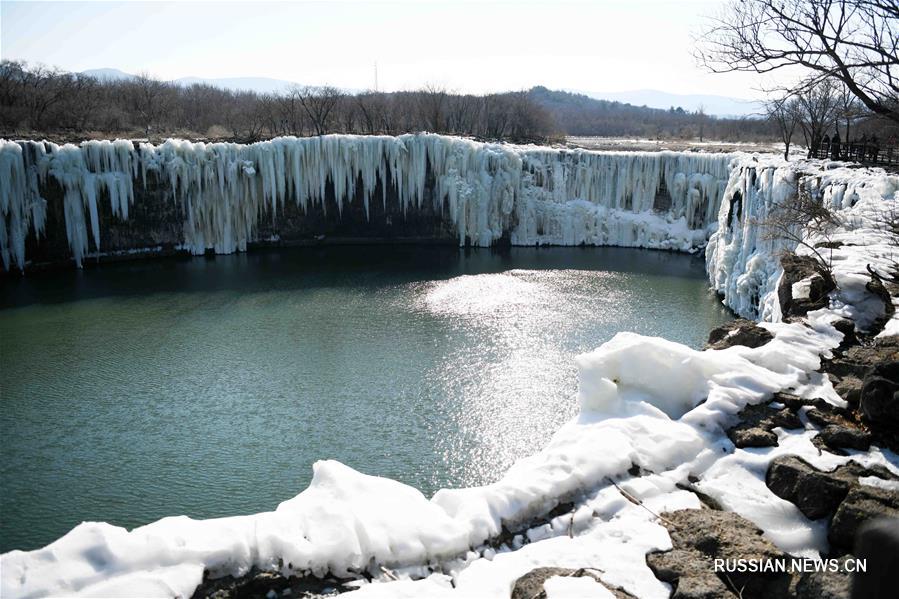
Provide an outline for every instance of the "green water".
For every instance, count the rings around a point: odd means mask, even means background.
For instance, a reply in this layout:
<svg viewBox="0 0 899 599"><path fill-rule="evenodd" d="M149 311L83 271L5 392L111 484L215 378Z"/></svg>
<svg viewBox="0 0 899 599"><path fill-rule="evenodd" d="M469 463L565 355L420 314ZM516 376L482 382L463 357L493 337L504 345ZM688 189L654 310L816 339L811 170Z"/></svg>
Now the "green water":
<svg viewBox="0 0 899 599"><path fill-rule="evenodd" d="M177 513L202 518L267 511L307 486L314 460L333 457L363 472L399 479L430 494L440 487L480 485L498 479L512 462L541 448L553 431L576 412L574 355L595 348L622 329L662 336L700 348L710 329L730 318L707 288L701 259L678 254L613 248L514 249L502 252L430 247L337 247L256 252L240 255L108 265L83 271L37 274L0 281L0 394L2 398L2 460L0 464L0 550L33 549L54 540L83 520L103 520L129 528Z"/></svg>

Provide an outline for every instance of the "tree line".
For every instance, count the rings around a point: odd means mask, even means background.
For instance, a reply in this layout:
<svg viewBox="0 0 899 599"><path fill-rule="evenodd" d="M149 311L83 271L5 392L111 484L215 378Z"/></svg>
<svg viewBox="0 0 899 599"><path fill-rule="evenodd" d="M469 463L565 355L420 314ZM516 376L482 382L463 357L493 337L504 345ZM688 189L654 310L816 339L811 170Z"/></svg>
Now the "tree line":
<svg viewBox="0 0 899 599"><path fill-rule="evenodd" d="M477 139L544 142L565 135L647 137L651 138L749 140L774 139L774 129L765 120L757 118L727 119L710 116L701 110L690 112L681 108L657 109L597 99L538 86L526 91L478 95L453 93L436 85L413 91L348 93L330 86L293 86L278 94L231 90L200 83L185 85L160 80L145 74L119 79L102 79L7 59L0 64L0 135L41 135L61 139L75 139L89 135L159 138L173 136L250 142L280 135L302 136L341 133L394 135L408 132L425 131L473 137Z"/></svg>
<svg viewBox="0 0 899 599"><path fill-rule="evenodd" d="M102 79L18 61L4 60L0 65L0 126L6 136L34 132L73 136L93 132L158 137L177 135L190 138L228 138L247 143L280 135L308 136L330 133L377 134L395 135L408 132L427 131L488 139L541 140L555 133L551 115L526 92L512 92L481 95L455 94L434 85L417 90L387 93L371 91L350 94L330 86L292 86L282 93L272 94L231 90L200 83L184 86L144 74L122 79Z"/></svg>
<svg viewBox="0 0 899 599"><path fill-rule="evenodd" d="M709 115L701 106L693 112L677 106L664 109L651 108L613 101L596 99L582 94L552 90L539 86L531 89L529 93L538 104L547 108L561 131L568 135L579 136L601 136L614 137L629 136L652 139L710 139L726 141L757 141L774 139L775 133L771 125L760 114L751 117L725 118Z"/></svg>

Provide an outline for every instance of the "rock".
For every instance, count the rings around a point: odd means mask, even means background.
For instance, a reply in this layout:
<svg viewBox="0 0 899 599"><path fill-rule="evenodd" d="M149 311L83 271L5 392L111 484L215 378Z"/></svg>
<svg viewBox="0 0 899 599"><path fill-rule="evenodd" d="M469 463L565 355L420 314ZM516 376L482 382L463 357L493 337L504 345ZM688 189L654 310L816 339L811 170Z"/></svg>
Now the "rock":
<svg viewBox="0 0 899 599"><path fill-rule="evenodd" d="M841 377L852 375L863 380L866 374L875 367L885 364L893 364L899 362L899 339L893 337L882 339L877 339L873 345L859 345L848 348L842 355L826 361L823 364L825 371Z"/></svg>
<svg viewBox="0 0 899 599"><path fill-rule="evenodd" d="M811 519L818 519L833 513L849 491L853 481L857 479L858 466L851 462L831 473L821 472L797 456L778 456L770 463L766 476L766 485L775 495L795 504L805 516ZM854 479L852 473L856 473Z"/></svg>
<svg viewBox="0 0 899 599"><path fill-rule="evenodd" d="M872 435L868 432L857 428L835 425L832 424L825 427L819 435L823 441L828 447L835 448L846 448L862 450L867 450L870 448Z"/></svg>
<svg viewBox="0 0 899 599"><path fill-rule="evenodd" d="M865 419L874 427L893 429L899 427L899 362L881 364L872 369L864 379L859 402L861 412Z"/></svg>
<svg viewBox="0 0 899 599"><path fill-rule="evenodd" d="M273 593L277 596L314 597L322 597L333 593L342 581L335 579L322 579L311 576L299 577L294 576L286 577L278 572L267 572L254 567L242 576L236 577L229 575L211 580L206 571L202 582L191 596L195 599L203 598L212 599L238 599L267 597Z"/></svg>
<svg viewBox="0 0 899 599"><path fill-rule="evenodd" d="M843 566L836 572L827 571L817 572L807 572L802 575L796 587L796 599L845 599L849 597L852 578L850 568ZM849 554L840 561L844 562L855 558Z"/></svg>
<svg viewBox="0 0 899 599"><path fill-rule="evenodd" d="M895 291L895 283L884 279L875 273L869 266L868 269L871 276L870 280L866 285L866 290L873 295L879 298L883 305L883 314L872 326L872 331L877 332L883 329L888 321L894 316L895 310L890 291L885 284L885 281Z"/></svg>
<svg viewBox="0 0 899 599"><path fill-rule="evenodd" d="M767 404L747 405L738 415L740 422L727 431L728 436L737 448L776 446L778 442L777 435L771 430L776 427L789 428L802 428L802 422L796 414L786 408L778 410L772 408Z"/></svg>
<svg viewBox="0 0 899 599"><path fill-rule="evenodd" d="M715 573L715 559L734 560L740 559L749 560L788 559L786 555L761 535L762 531L749 521L735 513L710 510L692 510L688 509L662 514L668 522L663 522L670 534L673 546L672 551L647 554L647 564L659 579L670 583L674 588L673 598L716 598L737 596L736 589L740 589L743 597L788 597L792 574L784 572L727 572Z"/></svg>
<svg viewBox="0 0 899 599"><path fill-rule="evenodd" d="M732 598L736 595L731 592L721 578L715 574L713 561L701 552L694 549L677 548L663 553L651 553L646 556L647 564L657 578L662 581L671 584L674 589L671 599L715 599Z"/></svg>
<svg viewBox="0 0 899 599"><path fill-rule="evenodd" d="M707 347L718 350L727 348L736 345L740 345L752 348L760 347L773 339L773 334L751 321L741 318L727 323L712 330L709 335Z"/></svg>
<svg viewBox="0 0 899 599"><path fill-rule="evenodd" d="M845 349L850 346L855 345L859 343L855 330L855 325L853 321L848 319L839 319L831 323L837 331L843 334L843 339L840 344L840 348Z"/></svg>
<svg viewBox="0 0 899 599"><path fill-rule="evenodd" d="M833 425L839 425L845 421L832 411L816 408L806 411L806 416L811 423L822 428Z"/></svg>
<svg viewBox="0 0 899 599"><path fill-rule="evenodd" d="M781 262L784 272L778 287L778 297L783 316L804 316L809 311L826 307L828 302L827 295L836 287L830 272L814 258L789 253L782 256ZM794 286L799 282L805 291L802 296L794 297Z"/></svg>
<svg viewBox="0 0 899 599"><path fill-rule="evenodd" d="M778 445L778 438L776 434L759 427L734 429L728 432L729 437L736 447L740 448L755 447L769 447Z"/></svg>
<svg viewBox="0 0 899 599"><path fill-rule="evenodd" d="M571 577L587 576L604 585L614 595L619 599L633 599L634 596L619 588L612 588L602 582L597 571L586 568L576 569L553 567L540 567L532 570L517 579L514 584L510 599L546 599L544 584L548 579L556 576Z"/></svg>
<svg viewBox="0 0 899 599"><path fill-rule="evenodd" d="M809 403L807 400L805 400L794 394L783 392L778 392L773 395L771 402L774 403L774 402L783 404L790 410L794 412L798 411L801 408Z"/></svg>
<svg viewBox="0 0 899 599"><path fill-rule="evenodd" d="M861 379L853 375L849 375L839 380L834 386L835 391L851 406L858 406L863 383Z"/></svg>
<svg viewBox="0 0 899 599"><path fill-rule="evenodd" d="M851 489L837 510L833 517L828 535L828 539L833 547L848 549L852 547L856 533L863 524L878 518L899 518L899 493L876 487L866 485L856 484Z"/></svg>
<svg viewBox="0 0 899 599"><path fill-rule="evenodd" d="M855 555L866 562L866 573L854 577L851 584L851 598L858 599L887 596L884 592L889 589L895 590L899 585L899 520L877 519L866 523L859 528L855 542Z"/></svg>

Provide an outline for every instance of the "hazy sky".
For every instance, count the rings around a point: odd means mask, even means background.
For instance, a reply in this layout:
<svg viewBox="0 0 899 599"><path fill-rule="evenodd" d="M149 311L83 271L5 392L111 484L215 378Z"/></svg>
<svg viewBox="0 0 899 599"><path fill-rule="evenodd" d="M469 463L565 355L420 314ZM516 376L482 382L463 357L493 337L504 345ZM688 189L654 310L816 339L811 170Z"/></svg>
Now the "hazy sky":
<svg viewBox="0 0 899 599"><path fill-rule="evenodd" d="M606 92L652 88L677 93L706 93L752 98L759 82L749 75L711 75L694 65L691 36L708 16L716 13L724 0L623 0L551 2L370 1L366 2L21 2L1 0L0 5L0 56L54 65L73 71L109 67L133 73L145 71L162 78L260 76L358 89L372 87L376 60L381 90L405 89L430 83L473 92L527 88L537 84L559 89Z"/></svg>

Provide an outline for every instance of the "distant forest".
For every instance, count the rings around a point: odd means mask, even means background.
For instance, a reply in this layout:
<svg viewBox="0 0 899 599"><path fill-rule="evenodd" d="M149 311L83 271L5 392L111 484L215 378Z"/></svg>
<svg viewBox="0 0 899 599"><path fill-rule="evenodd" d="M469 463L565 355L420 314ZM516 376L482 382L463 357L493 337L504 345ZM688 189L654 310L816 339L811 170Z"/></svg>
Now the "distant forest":
<svg viewBox="0 0 899 599"><path fill-rule="evenodd" d="M550 141L566 136L628 136L656 139L711 139L729 141L776 140L777 130L767 118L720 118L675 107L665 110L594 99L587 96L535 87L527 91L480 95L458 94L433 85L416 91L347 93L332 87L296 86L279 95L223 89L204 84L182 85L143 75L122 79L102 79L7 59L0 64L0 135L7 137L44 137L63 141L116 136L157 139L174 136L196 139L222 139L249 142L281 135L308 136L328 133L397 134L424 130L491 140Z"/></svg>

